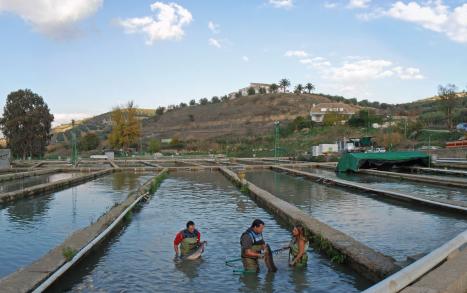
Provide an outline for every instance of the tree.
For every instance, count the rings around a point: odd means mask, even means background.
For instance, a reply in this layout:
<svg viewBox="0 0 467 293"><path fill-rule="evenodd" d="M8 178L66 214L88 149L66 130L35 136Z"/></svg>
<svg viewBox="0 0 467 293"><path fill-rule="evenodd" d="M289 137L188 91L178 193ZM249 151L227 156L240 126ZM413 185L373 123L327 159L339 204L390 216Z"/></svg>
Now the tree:
<svg viewBox="0 0 467 293"><path fill-rule="evenodd" d="M298 84L295 88L294 92L297 94L301 94L303 90L303 88L302 84Z"/></svg>
<svg viewBox="0 0 467 293"><path fill-rule="evenodd" d="M315 86L311 83L307 83L305 86L305 88L308 92L309 94L313 91L315 90Z"/></svg>
<svg viewBox="0 0 467 293"><path fill-rule="evenodd" d="M159 106L156 110L156 114L159 115L163 115L165 111L165 107Z"/></svg>
<svg viewBox="0 0 467 293"><path fill-rule="evenodd" d="M35 157L45 155L46 147L50 140L51 136L50 132L51 128L51 123L54 118L42 97L28 89L11 92L7 97L2 119L0 117L0 126L7 142L7 146L11 149L13 156L21 156L24 160L28 156Z"/></svg>
<svg viewBox="0 0 467 293"><path fill-rule="evenodd" d="M216 104L214 103L219 103L220 101L220 100L217 96L213 96L211 100L211 103Z"/></svg>
<svg viewBox="0 0 467 293"><path fill-rule="evenodd" d="M186 103L182 102L179 104L179 108L184 108L188 106Z"/></svg>
<svg viewBox="0 0 467 293"><path fill-rule="evenodd" d="M196 105L196 101L197 100L193 99L191 101L190 99L189 105L192 106Z"/></svg>
<svg viewBox="0 0 467 293"><path fill-rule="evenodd" d="M79 144L78 146L81 151L85 151L94 150L99 146L100 140L97 134L92 132L88 133L87 133L79 139Z"/></svg>
<svg viewBox="0 0 467 293"><path fill-rule="evenodd" d="M200 102L199 100L200 105L207 105L209 102L210 101L206 98L202 98L201 100L200 98Z"/></svg>
<svg viewBox="0 0 467 293"><path fill-rule="evenodd" d="M371 127L371 124L376 123L380 123L382 122L382 118L374 113L374 111L371 111L367 109L362 109L351 117L348 121L347 123L351 126L356 127Z"/></svg>
<svg viewBox="0 0 467 293"><path fill-rule="evenodd" d="M227 95L225 95L221 97L221 101L224 102L230 99L229 98Z"/></svg>
<svg viewBox="0 0 467 293"><path fill-rule="evenodd" d="M255 95L256 93L256 92L255 88L251 87L250 86L247 90L247 94L250 95Z"/></svg>
<svg viewBox="0 0 467 293"><path fill-rule="evenodd" d="M159 152L160 150L160 143L159 141L155 139L151 139L149 143L148 150L149 152L153 154Z"/></svg>
<svg viewBox="0 0 467 293"><path fill-rule="evenodd" d="M282 88L284 93L286 92L286 90L290 85L290 81L288 79L284 78L280 80L279 83L279 87L281 87Z"/></svg>
<svg viewBox="0 0 467 293"><path fill-rule="evenodd" d="M137 111L132 101L127 104L127 108L123 109L120 107L115 107L111 114L112 122L112 130L109 136L109 143L115 148L122 148L126 150L132 145L138 142L140 135L141 130L140 127L140 123L137 117Z"/></svg>
<svg viewBox="0 0 467 293"><path fill-rule="evenodd" d="M453 129L453 109L454 109L456 105L458 100L457 91L457 87L453 84L447 84L446 86L442 86L440 85L438 89L438 95L440 99L441 103L441 109L445 112L446 118L446 124L448 128L449 129Z"/></svg>
<svg viewBox="0 0 467 293"><path fill-rule="evenodd" d="M279 86L275 83L271 84L269 87L269 91L273 93L276 93L278 90Z"/></svg>
<svg viewBox="0 0 467 293"><path fill-rule="evenodd" d="M188 117L190 121L190 122L194 122L195 120L194 115L193 114L189 114Z"/></svg>
<svg viewBox="0 0 467 293"><path fill-rule="evenodd" d="M266 92L266 88L262 87L260 87L259 90L259 94L266 94L267 90Z"/></svg>

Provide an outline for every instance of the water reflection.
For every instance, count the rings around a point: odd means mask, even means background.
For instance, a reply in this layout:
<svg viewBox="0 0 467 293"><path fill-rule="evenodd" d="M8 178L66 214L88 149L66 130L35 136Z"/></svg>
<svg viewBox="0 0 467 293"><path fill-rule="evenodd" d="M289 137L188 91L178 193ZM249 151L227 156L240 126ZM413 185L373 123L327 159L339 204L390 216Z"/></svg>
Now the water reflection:
<svg viewBox="0 0 467 293"><path fill-rule="evenodd" d="M368 287L370 283L346 267L340 266L334 267L327 258L322 258L315 251L310 252L310 264L315 270L293 270L288 267L287 254L281 254L274 258L279 271L275 274L268 274L262 262L260 275L235 275L230 267L225 266L225 260L239 256L239 239L241 234L251 223L253 219L259 217L266 222L265 237L272 247L278 247L290 239L290 232L277 223L273 216L267 213L247 197L239 192L227 179L217 172L174 172L163 183L153 198L138 212L134 213L131 221L118 237L113 240L101 251L81 263L80 267L68 272L62 282L51 288L51 292L61 291L164 292L187 290L192 292L288 292L294 289L298 292L358 292ZM188 220L194 220L201 234L201 238L209 243L200 261L192 263L188 262L174 263L173 238Z"/></svg>
<svg viewBox="0 0 467 293"><path fill-rule="evenodd" d="M112 189L112 183L118 180L115 173L65 190L42 196L37 196L3 204L0 208L0 278L5 275L11 273L20 267L25 266L35 260L60 243L73 232L92 223L117 202L124 200L130 191L138 186L138 182L142 183L151 176L128 174L132 179L122 186L120 191Z"/></svg>
<svg viewBox="0 0 467 293"><path fill-rule="evenodd" d="M421 182L412 181L381 176L376 176L351 173L335 173L334 171L315 168L304 168L303 171L309 172L334 178L337 178L354 182L369 184L373 187L400 192L408 194L451 200L467 202L467 189L463 188L450 187Z"/></svg>
<svg viewBox="0 0 467 293"><path fill-rule="evenodd" d="M361 193L352 190L348 191L343 188L330 187L298 177L271 171L256 171L247 173L247 179L254 184L295 205L319 220L345 233L375 249L400 260L405 260L407 256L428 252L448 241L467 228L467 221L465 217L452 215L447 213L421 209L414 209L410 206L394 200L381 200L376 195L374 199L371 194Z"/></svg>
<svg viewBox="0 0 467 293"><path fill-rule="evenodd" d="M0 193L3 193L15 191L41 184L50 183L65 179L67 179L82 175L79 173L55 173L53 174L47 174L41 175L22 178L4 182L0 182Z"/></svg>

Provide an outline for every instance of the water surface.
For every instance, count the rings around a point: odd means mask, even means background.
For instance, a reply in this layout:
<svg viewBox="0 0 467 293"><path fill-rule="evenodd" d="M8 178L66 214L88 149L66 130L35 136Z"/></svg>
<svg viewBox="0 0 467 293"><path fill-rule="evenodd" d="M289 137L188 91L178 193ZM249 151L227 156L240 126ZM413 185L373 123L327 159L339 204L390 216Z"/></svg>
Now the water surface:
<svg viewBox="0 0 467 293"><path fill-rule="evenodd" d="M135 190L144 181L151 177L147 175L141 175L130 173L114 173L62 191L46 195L28 198L0 205L0 278L34 261L59 244L76 230L86 227L96 220L116 203L120 202L126 198L129 192Z"/></svg>
<svg viewBox="0 0 467 293"><path fill-rule="evenodd" d="M268 170L247 172L247 179L256 185L272 193L282 199L295 205L315 218L377 250L400 261L405 260L407 256L430 252L456 236L467 228L467 218L445 213L438 213L433 210L415 209L398 201L385 199L378 196L351 190L347 191L343 188L329 187L306 179Z"/></svg>
<svg viewBox="0 0 467 293"><path fill-rule="evenodd" d="M42 184L55 182L60 180L67 179L83 175L80 173L60 172L62 173L53 173L34 176L17 179L12 180L8 181L0 182L0 193L4 193L9 192L20 190L37 185Z"/></svg>
<svg viewBox="0 0 467 293"><path fill-rule="evenodd" d="M270 215L231 185L227 179L217 172L177 172L172 174L163 183L150 202L134 213L131 222L120 234L107 243L101 251L82 262L80 266L67 273L66 277L50 291L95 292L276 292L358 292L368 287L370 283L346 267L331 264L328 259L313 251L309 253L309 267L304 270L292 270L287 265L287 254L281 254L275 258L279 271L275 274L267 274L263 265L260 275L237 276L233 272L233 268L225 266L225 260L238 257L240 252L239 239L241 234L255 218L261 218L266 224L264 236L274 249L281 246L290 239L290 233ZM193 220L197 225L203 239L209 242L201 261L174 263L173 239L176 233L183 228L187 220Z"/></svg>

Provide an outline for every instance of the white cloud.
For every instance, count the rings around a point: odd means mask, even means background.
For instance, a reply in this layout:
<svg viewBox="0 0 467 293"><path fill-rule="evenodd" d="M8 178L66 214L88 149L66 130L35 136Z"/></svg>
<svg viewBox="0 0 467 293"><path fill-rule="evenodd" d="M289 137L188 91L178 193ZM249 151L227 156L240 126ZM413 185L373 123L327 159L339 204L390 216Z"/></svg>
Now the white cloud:
<svg viewBox="0 0 467 293"><path fill-rule="evenodd" d="M28 23L36 30L52 37L62 38L66 37L75 32L75 25L80 21L92 15L102 6L103 0L19 0L0 0L0 12L8 12L19 15L24 21Z"/></svg>
<svg viewBox="0 0 467 293"><path fill-rule="evenodd" d="M325 2L324 5L325 8L330 9L336 8L338 5L337 3L333 2Z"/></svg>
<svg viewBox="0 0 467 293"><path fill-rule="evenodd" d="M323 79L345 82L364 82L370 80L374 80L386 78L398 78L402 80L414 80L423 79L424 77L421 72L420 69L412 67L403 67L395 64L391 61L382 59L375 59L365 58L358 56L347 56L340 65L336 65L325 57L310 57L309 54L303 51L287 51L285 55L291 57L297 57L300 63L305 65L310 68L316 70L321 75Z"/></svg>
<svg viewBox="0 0 467 293"><path fill-rule="evenodd" d="M426 29L436 32L445 34L451 40L462 43L467 43L467 3L463 4L452 9L444 4L443 0L432 0L423 2L413 1L406 3L402 1L398 1L392 4L389 9L384 9L380 7L368 13L358 15L358 19L369 20L385 16L395 19L415 24Z"/></svg>
<svg viewBox="0 0 467 293"><path fill-rule="evenodd" d="M61 125L62 124L71 123L72 120L80 120L92 117L92 115L85 113L53 113L54 117L53 126Z"/></svg>
<svg viewBox="0 0 467 293"><path fill-rule="evenodd" d="M355 8L367 8L371 0L349 0L348 6L347 7L352 9Z"/></svg>
<svg viewBox="0 0 467 293"><path fill-rule="evenodd" d="M220 26L212 21L209 21L208 23L208 27L211 31L212 33L216 34L220 32Z"/></svg>
<svg viewBox="0 0 467 293"><path fill-rule="evenodd" d="M219 48L223 47L222 46L219 40L213 38L209 38L208 42L209 44L209 45Z"/></svg>
<svg viewBox="0 0 467 293"><path fill-rule="evenodd" d="M277 8L291 8L293 5L293 0L270 0L267 2Z"/></svg>
<svg viewBox="0 0 467 293"><path fill-rule="evenodd" d="M249 58L247 56L243 56L242 59L244 62L249 62Z"/></svg>
<svg viewBox="0 0 467 293"><path fill-rule="evenodd" d="M285 53L286 58L287 57L298 57L303 58L308 56L308 53L304 52L306 51L298 50L290 50Z"/></svg>
<svg viewBox="0 0 467 293"><path fill-rule="evenodd" d="M158 41L165 40L179 40L184 36L184 32L183 28L187 25L192 22L193 18L191 13L183 7L175 3L166 4L161 2L155 2L150 7L151 11L154 12L154 16L148 16L137 18L130 18L117 21L124 28L125 32L130 34L137 33L141 33L146 35L146 44L151 45Z"/></svg>

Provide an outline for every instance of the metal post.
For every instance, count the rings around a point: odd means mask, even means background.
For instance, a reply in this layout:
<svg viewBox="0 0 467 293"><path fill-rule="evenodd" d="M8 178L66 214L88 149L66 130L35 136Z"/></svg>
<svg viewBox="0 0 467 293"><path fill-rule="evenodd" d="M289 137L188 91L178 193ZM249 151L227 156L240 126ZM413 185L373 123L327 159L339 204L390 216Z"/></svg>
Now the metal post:
<svg viewBox="0 0 467 293"><path fill-rule="evenodd" d="M429 168L431 168L431 134L429 134L428 141L428 146L429 162Z"/></svg>
<svg viewBox="0 0 467 293"><path fill-rule="evenodd" d="M76 134L74 130L75 122L76 121L72 120L72 124L71 135L72 143L71 141L72 147L71 162L74 166L77 162L78 158L78 152L76 138Z"/></svg>
<svg viewBox="0 0 467 293"><path fill-rule="evenodd" d="M279 132L280 128L279 127L280 123L279 121L275 121L274 124L274 131L275 135L274 140L274 157L277 164L278 149L279 145Z"/></svg>

